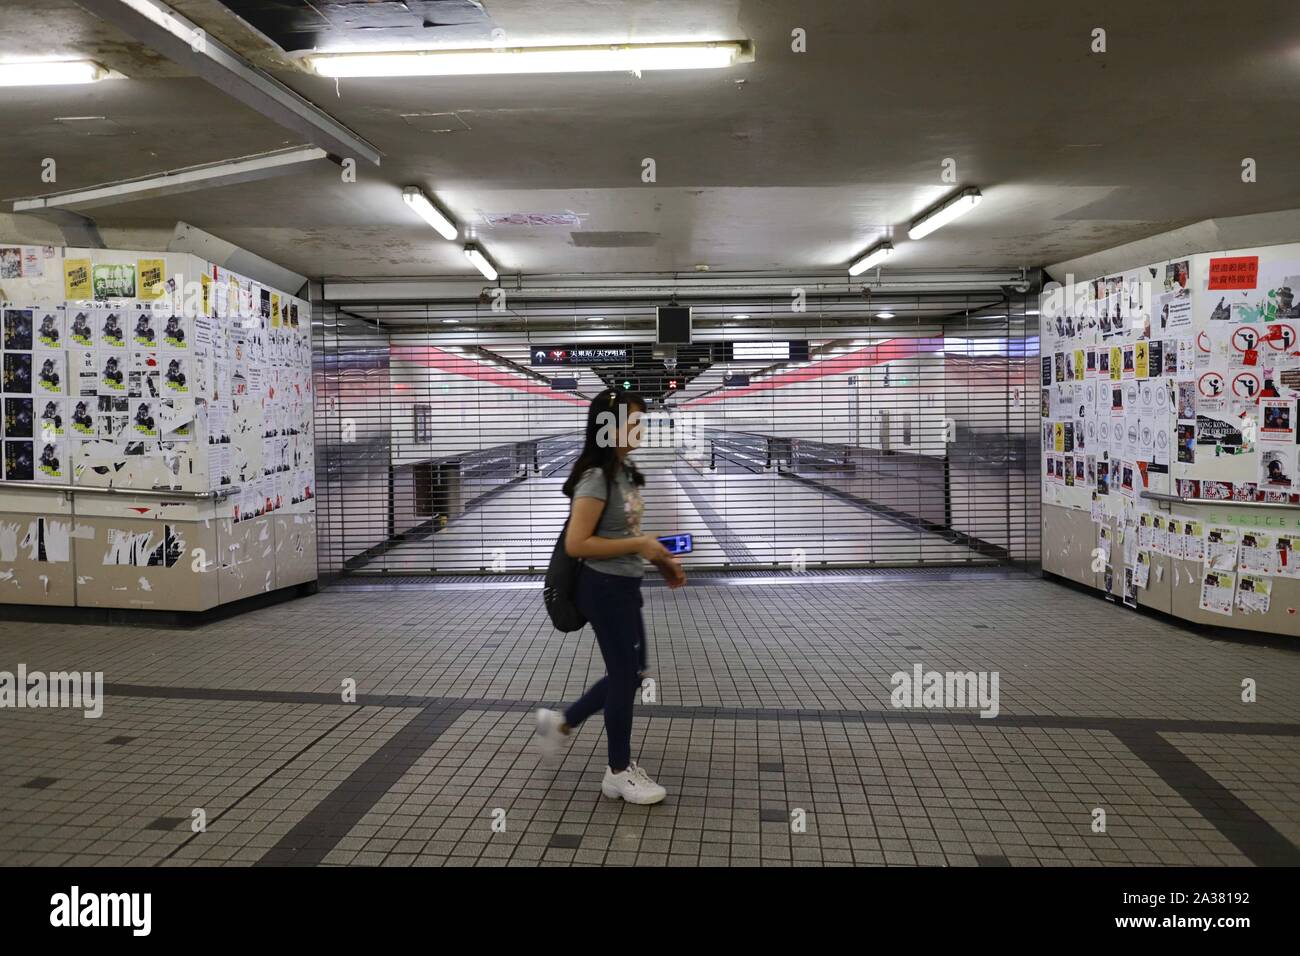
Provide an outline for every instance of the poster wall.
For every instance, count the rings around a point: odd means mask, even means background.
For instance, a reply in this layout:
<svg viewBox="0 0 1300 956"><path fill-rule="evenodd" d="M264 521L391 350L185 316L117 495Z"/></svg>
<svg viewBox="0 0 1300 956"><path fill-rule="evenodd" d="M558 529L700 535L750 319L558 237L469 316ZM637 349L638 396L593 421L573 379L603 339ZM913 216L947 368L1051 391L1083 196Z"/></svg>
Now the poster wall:
<svg viewBox="0 0 1300 956"><path fill-rule="evenodd" d="M16 247L3 261L11 274L0 283L7 301L0 301L0 413L3 423L0 473L6 481L103 487L196 491L232 490L230 516L237 522L314 501L313 419L309 307L307 302L191 256Z"/></svg>
<svg viewBox="0 0 1300 956"><path fill-rule="evenodd" d="M1187 515L1209 510L1179 507L1174 514L1142 493L1156 492L1196 502L1286 506L1300 504L1300 341L1300 244L1191 256L1137 267L1120 274L1047 287L1041 301L1042 500L1046 504L1089 512L1096 530L1113 524L1117 540L1098 545L1113 581L1123 580L1123 602L1137 606L1148 583L1152 555L1165 555L1200 564L1200 610L1225 617L1266 613L1274 577L1300 577L1290 537L1261 535L1246 508L1216 508L1213 524Z"/></svg>

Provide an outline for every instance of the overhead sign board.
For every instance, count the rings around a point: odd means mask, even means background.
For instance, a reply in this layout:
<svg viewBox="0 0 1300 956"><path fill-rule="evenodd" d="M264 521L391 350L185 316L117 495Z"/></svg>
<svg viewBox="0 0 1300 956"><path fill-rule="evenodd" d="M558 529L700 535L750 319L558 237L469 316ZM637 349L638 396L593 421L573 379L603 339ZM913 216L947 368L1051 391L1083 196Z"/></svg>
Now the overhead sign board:
<svg viewBox="0 0 1300 956"><path fill-rule="evenodd" d="M578 348L543 346L533 346L531 350L530 365L535 366L621 365L629 363L631 359L629 349L625 347L590 346Z"/></svg>

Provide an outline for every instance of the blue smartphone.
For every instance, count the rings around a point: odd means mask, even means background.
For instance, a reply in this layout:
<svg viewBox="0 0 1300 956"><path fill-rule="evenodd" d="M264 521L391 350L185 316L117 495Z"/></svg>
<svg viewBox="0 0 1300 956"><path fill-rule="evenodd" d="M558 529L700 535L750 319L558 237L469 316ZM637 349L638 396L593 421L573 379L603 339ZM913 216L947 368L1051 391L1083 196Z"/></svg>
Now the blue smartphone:
<svg viewBox="0 0 1300 956"><path fill-rule="evenodd" d="M693 536L690 534L675 535L660 537L656 539L672 554L676 555L690 553L693 551Z"/></svg>

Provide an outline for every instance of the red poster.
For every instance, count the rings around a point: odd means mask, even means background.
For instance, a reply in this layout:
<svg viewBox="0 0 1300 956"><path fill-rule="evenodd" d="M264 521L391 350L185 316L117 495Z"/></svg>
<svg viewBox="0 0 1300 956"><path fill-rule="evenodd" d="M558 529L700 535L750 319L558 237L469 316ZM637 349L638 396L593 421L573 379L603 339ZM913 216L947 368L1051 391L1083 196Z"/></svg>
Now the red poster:
<svg viewBox="0 0 1300 956"><path fill-rule="evenodd" d="M1252 289L1256 288L1258 272L1258 256L1211 258L1208 289L1213 290Z"/></svg>

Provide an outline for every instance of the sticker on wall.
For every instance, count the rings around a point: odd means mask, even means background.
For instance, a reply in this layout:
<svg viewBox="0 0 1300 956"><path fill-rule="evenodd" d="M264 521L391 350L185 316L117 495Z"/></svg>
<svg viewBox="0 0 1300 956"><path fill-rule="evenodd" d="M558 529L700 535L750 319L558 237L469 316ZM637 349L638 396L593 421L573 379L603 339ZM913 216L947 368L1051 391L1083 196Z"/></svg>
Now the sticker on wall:
<svg viewBox="0 0 1300 956"><path fill-rule="evenodd" d="M168 395L189 395L192 374L188 357L172 356L165 356L162 360L166 367L162 372L161 377L163 392Z"/></svg>
<svg viewBox="0 0 1300 956"><path fill-rule="evenodd" d="M137 263L139 278L139 298L147 300L155 300L163 297L167 290L165 282L165 261L161 259L139 259Z"/></svg>
<svg viewBox="0 0 1300 956"><path fill-rule="evenodd" d="M20 308L4 308L3 313L3 349L8 350L31 350L34 345L33 310Z"/></svg>
<svg viewBox="0 0 1300 956"><path fill-rule="evenodd" d="M91 263L89 259L64 259L64 299L84 301L93 299L93 288L91 276Z"/></svg>
<svg viewBox="0 0 1300 956"><path fill-rule="evenodd" d="M1280 322L1267 325L1262 340L1266 353L1273 354L1289 354L1297 344L1297 322Z"/></svg>
<svg viewBox="0 0 1300 956"><path fill-rule="evenodd" d="M1192 422L1179 422L1176 426L1177 450L1177 461L1181 464L1194 464L1196 459L1195 455L1196 447L1196 425Z"/></svg>
<svg viewBox="0 0 1300 956"><path fill-rule="evenodd" d="M87 308L75 308L69 307L68 331L69 339L74 346L92 348L96 346L97 334L94 325L94 310Z"/></svg>
<svg viewBox="0 0 1300 956"><path fill-rule="evenodd" d="M184 557L186 546L178 525L164 524L162 540L156 542L152 531L134 532L122 529L108 529L106 536L108 547L101 564L108 566L161 567L172 568Z"/></svg>
<svg viewBox="0 0 1300 956"><path fill-rule="evenodd" d="M191 352L194 337L193 328L193 319L187 316L173 314L166 317L161 332L163 350Z"/></svg>
<svg viewBox="0 0 1300 956"><path fill-rule="evenodd" d="M66 326L66 317L63 305L53 308L33 309L33 316L35 332L35 344L37 348L62 349L67 345Z"/></svg>
<svg viewBox="0 0 1300 956"><path fill-rule="evenodd" d="M94 411L95 405L93 399L80 397L72 401L72 408L69 427L74 435L81 438L94 439L97 435Z"/></svg>
<svg viewBox="0 0 1300 956"><path fill-rule="evenodd" d="M1260 475L1260 487L1273 490L1284 489L1289 490L1296 486L1297 452L1296 447L1266 447L1261 450Z"/></svg>
<svg viewBox="0 0 1300 956"><path fill-rule="evenodd" d="M39 449L34 478L39 482L66 483L68 479L67 445L63 439L47 440L43 438L35 444Z"/></svg>
<svg viewBox="0 0 1300 956"><path fill-rule="evenodd" d="M1202 585L1199 605L1202 610L1229 616L1233 613L1232 605L1236 582L1235 574L1230 572L1207 570L1202 579Z"/></svg>
<svg viewBox="0 0 1300 956"><path fill-rule="evenodd" d="M35 401L34 407L38 410L38 415L35 425L36 431L40 438L47 441L60 439L67 434L67 424L65 402L63 398L42 398Z"/></svg>
<svg viewBox="0 0 1300 956"><path fill-rule="evenodd" d="M132 299L136 297L136 275L135 266L130 264L102 264L93 266L91 271L94 299L100 301L111 299Z"/></svg>
<svg viewBox="0 0 1300 956"><path fill-rule="evenodd" d="M98 359L97 385L99 394L105 396L126 396L128 392L128 384L125 352L101 351L97 353Z"/></svg>
<svg viewBox="0 0 1300 956"><path fill-rule="evenodd" d="M1270 608L1272 582L1270 578L1261 575L1249 574L1242 574L1238 583L1236 595L1237 607L1247 614L1257 613L1266 614Z"/></svg>
<svg viewBox="0 0 1300 956"><path fill-rule="evenodd" d="M1241 401L1256 401L1264 384L1258 371L1247 369L1235 369L1232 374L1230 387L1231 395L1234 399Z"/></svg>
<svg viewBox="0 0 1300 956"><path fill-rule="evenodd" d="M130 343L134 346L149 349L156 348L159 344L159 330L156 324L158 319L150 309L139 309L132 312L131 326L129 336Z"/></svg>
<svg viewBox="0 0 1300 956"><path fill-rule="evenodd" d="M21 395L30 394L33 389L32 366L33 358L31 352L5 352L3 358L2 372L3 392L7 395Z"/></svg>
<svg viewBox="0 0 1300 956"><path fill-rule="evenodd" d="M1210 480L1201 480L1199 484L1200 488L1200 498L1205 500L1228 501L1233 500L1233 482Z"/></svg>
<svg viewBox="0 0 1300 956"><path fill-rule="evenodd" d="M1238 569L1241 571L1262 574L1278 574L1281 570L1278 541L1274 535L1252 529L1242 529Z"/></svg>
<svg viewBox="0 0 1300 956"><path fill-rule="evenodd" d="M1296 441L1296 403L1288 398L1261 398L1259 404L1261 415L1259 438L1263 443L1294 445Z"/></svg>
<svg viewBox="0 0 1300 956"><path fill-rule="evenodd" d="M143 399L131 399L129 409L131 434L136 440L143 439L156 439L159 433L155 408L157 403L154 399L147 398Z"/></svg>
<svg viewBox="0 0 1300 956"><path fill-rule="evenodd" d="M66 362L64 350L48 351L43 350L34 353L33 364L35 375L33 386L33 393L44 396L63 396L67 387Z"/></svg>
<svg viewBox="0 0 1300 956"><path fill-rule="evenodd" d="M35 473L35 455L33 441L26 439L14 439L7 436L4 441L4 479L12 481L32 481ZM9 399L6 399L6 416L7 418Z"/></svg>
<svg viewBox="0 0 1300 956"><path fill-rule="evenodd" d="M128 314L123 309L114 307L102 307L94 310L93 317L92 332L99 347L103 349L124 350L127 343L127 334L124 326L127 320L123 317Z"/></svg>

